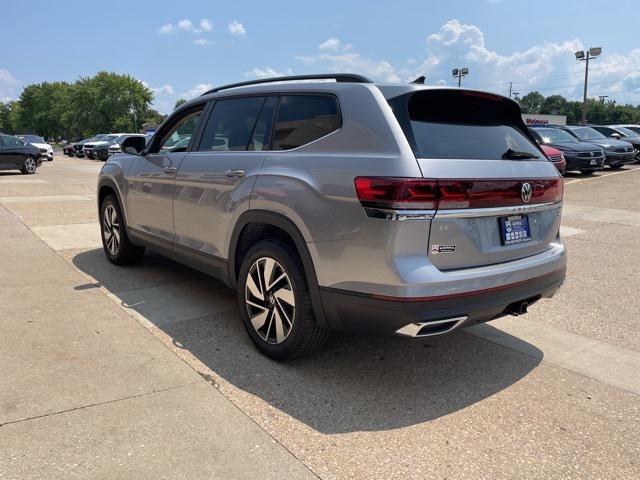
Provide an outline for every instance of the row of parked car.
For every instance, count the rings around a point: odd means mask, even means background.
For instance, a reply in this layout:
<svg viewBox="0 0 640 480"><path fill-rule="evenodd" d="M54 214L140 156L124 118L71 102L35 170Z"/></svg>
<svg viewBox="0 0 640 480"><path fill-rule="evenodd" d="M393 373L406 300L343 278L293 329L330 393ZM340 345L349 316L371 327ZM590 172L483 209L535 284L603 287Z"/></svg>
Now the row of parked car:
<svg viewBox="0 0 640 480"><path fill-rule="evenodd" d="M53 148L42 137L28 134L16 136L0 133L0 170L19 170L24 174L33 174L44 160L53 161Z"/></svg>
<svg viewBox="0 0 640 480"><path fill-rule="evenodd" d="M583 174L588 175L607 166L613 169L617 169L628 163L640 162L640 125L615 125L605 126L597 125L579 126L557 125L529 126L533 135L541 146L546 155L556 166L563 175L567 171L578 171Z"/></svg>
<svg viewBox="0 0 640 480"><path fill-rule="evenodd" d="M121 151L120 144L126 139L132 137L145 137L145 134L129 133L114 133L110 134L99 134L94 136L66 146L63 149L64 154L73 157L83 158L85 156L91 159L97 159L105 161L112 155Z"/></svg>

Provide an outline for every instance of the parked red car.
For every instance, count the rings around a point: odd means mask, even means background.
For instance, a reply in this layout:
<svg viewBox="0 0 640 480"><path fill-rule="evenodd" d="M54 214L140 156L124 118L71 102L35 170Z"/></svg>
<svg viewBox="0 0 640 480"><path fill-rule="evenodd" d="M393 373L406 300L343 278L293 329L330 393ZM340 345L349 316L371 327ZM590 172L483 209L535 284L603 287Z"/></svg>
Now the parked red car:
<svg viewBox="0 0 640 480"><path fill-rule="evenodd" d="M549 146L545 145L540 145L543 151L547 157L556 167L560 174L564 176L566 171L567 165L565 157L561 151Z"/></svg>

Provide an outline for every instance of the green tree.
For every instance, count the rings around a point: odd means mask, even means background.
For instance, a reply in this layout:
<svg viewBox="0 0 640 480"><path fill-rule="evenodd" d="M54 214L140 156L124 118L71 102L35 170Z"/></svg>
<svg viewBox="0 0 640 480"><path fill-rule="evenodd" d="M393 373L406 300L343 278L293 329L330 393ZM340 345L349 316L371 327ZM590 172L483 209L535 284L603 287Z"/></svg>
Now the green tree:
<svg viewBox="0 0 640 480"><path fill-rule="evenodd" d="M519 102L523 113L534 114L540 113L540 110L545 99L545 97L537 91L533 91L521 98Z"/></svg>
<svg viewBox="0 0 640 480"><path fill-rule="evenodd" d="M84 135L113 131L137 131L149 113L149 106L154 97L151 90L143 85L140 81L128 75L124 75L103 71L90 78L82 78L76 82L71 98L73 113L72 117Z"/></svg>
<svg viewBox="0 0 640 480"><path fill-rule="evenodd" d="M180 99L177 99L174 106L174 110L178 108L181 105L185 103L186 103L187 100L183 98L178 98Z"/></svg>
<svg viewBox="0 0 640 480"><path fill-rule="evenodd" d="M14 102L8 102L6 103L0 102L0 132L7 133L14 133L10 122L10 115L12 104Z"/></svg>

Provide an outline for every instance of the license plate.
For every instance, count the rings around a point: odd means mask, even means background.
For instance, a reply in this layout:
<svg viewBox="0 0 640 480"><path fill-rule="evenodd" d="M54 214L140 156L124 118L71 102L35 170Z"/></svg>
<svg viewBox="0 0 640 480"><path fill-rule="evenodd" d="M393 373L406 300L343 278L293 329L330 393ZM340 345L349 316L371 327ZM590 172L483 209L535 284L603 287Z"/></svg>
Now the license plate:
<svg viewBox="0 0 640 480"><path fill-rule="evenodd" d="M504 245L509 245L527 242L531 240L530 228L527 215L513 215L511 216L499 218L502 243Z"/></svg>
<svg viewBox="0 0 640 480"><path fill-rule="evenodd" d="M591 166L595 166L597 165L597 161L596 159L592 159L591 161L590 159L590 164Z"/></svg>

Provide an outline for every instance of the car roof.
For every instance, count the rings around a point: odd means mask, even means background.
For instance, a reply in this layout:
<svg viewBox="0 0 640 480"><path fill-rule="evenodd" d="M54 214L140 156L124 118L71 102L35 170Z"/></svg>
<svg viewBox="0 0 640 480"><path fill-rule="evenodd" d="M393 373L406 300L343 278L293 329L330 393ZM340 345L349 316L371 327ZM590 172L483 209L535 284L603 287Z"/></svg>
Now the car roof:
<svg viewBox="0 0 640 480"><path fill-rule="evenodd" d="M265 83L239 84L239 86L229 86L222 89L213 89L195 98L188 100L174 111L186 109L195 104L217 98L231 97L241 95L273 94L290 92L295 93L307 92L322 93L335 93L346 92L355 88L378 89L384 96L388 100L404 94L419 91L443 90L475 92L490 95L516 103L513 99L491 92L486 92L479 90L447 86L437 86L407 83L407 84L365 81L329 81L325 79L317 81L312 79L306 80L288 80L289 77L277 77L273 79L265 79Z"/></svg>

